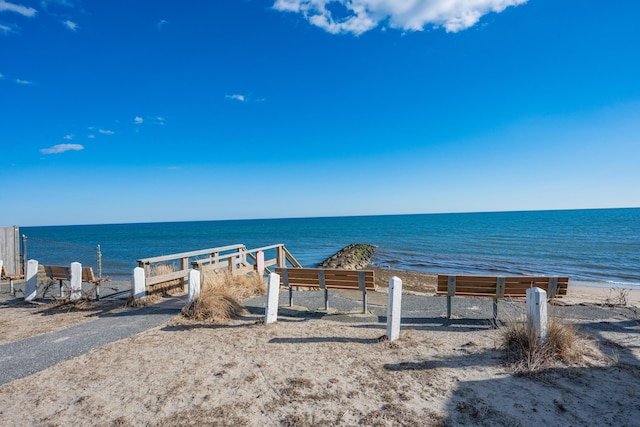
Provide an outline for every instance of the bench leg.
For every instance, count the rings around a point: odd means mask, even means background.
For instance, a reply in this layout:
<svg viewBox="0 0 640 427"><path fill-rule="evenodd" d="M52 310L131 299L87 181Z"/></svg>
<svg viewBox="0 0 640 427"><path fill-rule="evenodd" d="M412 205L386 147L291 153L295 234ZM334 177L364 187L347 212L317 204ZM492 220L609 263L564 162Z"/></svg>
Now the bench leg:
<svg viewBox="0 0 640 427"><path fill-rule="evenodd" d="M15 298L15 292L14 288L13 279L10 279L10 292Z"/></svg>
<svg viewBox="0 0 640 427"><path fill-rule="evenodd" d="M328 311L329 307L328 302L328 290L329 289L325 288L324 293L324 309Z"/></svg>
<svg viewBox="0 0 640 427"><path fill-rule="evenodd" d="M60 298L62 298L64 296L63 291L63 282L61 279L59 282L60 289L59 290Z"/></svg>
<svg viewBox="0 0 640 427"><path fill-rule="evenodd" d="M497 320L498 308L498 300L496 297L493 301L493 317L494 321Z"/></svg>
<svg viewBox="0 0 640 427"><path fill-rule="evenodd" d="M363 309L362 313L365 314L367 313L367 295L366 291L367 290L363 291Z"/></svg>
<svg viewBox="0 0 640 427"><path fill-rule="evenodd" d="M98 284L96 284L96 289L95 293L96 297L96 301L99 301L100 299L100 285Z"/></svg>
<svg viewBox="0 0 640 427"><path fill-rule="evenodd" d="M447 318L450 319L451 317L451 301L452 297L448 295L447 298Z"/></svg>
<svg viewBox="0 0 640 427"><path fill-rule="evenodd" d="M289 286L289 306L292 307L293 305L293 290L291 286Z"/></svg>

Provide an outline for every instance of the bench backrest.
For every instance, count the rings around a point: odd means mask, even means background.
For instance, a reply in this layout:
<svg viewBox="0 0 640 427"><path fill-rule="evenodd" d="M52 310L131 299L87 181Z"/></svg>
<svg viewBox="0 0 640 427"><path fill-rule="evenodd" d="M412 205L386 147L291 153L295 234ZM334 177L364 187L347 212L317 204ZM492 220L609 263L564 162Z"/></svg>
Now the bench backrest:
<svg viewBox="0 0 640 427"><path fill-rule="evenodd" d="M374 272L370 270L351 270L329 269L295 268L282 268L278 267L274 271L280 275L280 282L282 286L289 287L311 287L337 289L355 289L375 291L375 281Z"/></svg>
<svg viewBox="0 0 640 427"><path fill-rule="evenodd" d="M438 275L437 282L437 294L451 295L481 296L498 298L521 297L525 297L527 288L537 287L546 291L549 298L554 298L566 295L569 281L568 277L517 276L511 277L483 276L460 276ZM453 281L454 287L450 290L450 285Z"/></svg>
<svg viewBox="0 0 640 427"><path fill-rule="evenodd" d="M71 270L70 266L56 266L42 265L42 269L44 270L44 274L49 278L54 280L58 280L69 281L71 278ZM92 267L82 267L82 282L95 282L96 280L93 272Z"/></svg>
<svg viewBox="0 0 640 427"><path fill-rule="evenodd" d="M6 267L7 266L3 263L2 267L0 271L0 277L4 279L14 280L18 279L22 279L24 276L21 274L8 274Z"/></svg>

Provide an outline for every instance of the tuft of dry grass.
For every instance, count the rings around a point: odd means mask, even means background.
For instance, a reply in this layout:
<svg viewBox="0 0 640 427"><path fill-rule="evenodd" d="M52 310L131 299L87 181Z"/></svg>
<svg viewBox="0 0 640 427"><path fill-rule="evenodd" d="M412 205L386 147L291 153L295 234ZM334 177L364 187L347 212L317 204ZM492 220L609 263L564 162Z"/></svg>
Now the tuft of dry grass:
<svg viewBox="0 0 640 427"><path fill-rule="evenodd" d="M136 308L139 307L143 307L151 304L151 302L146 298L140 298L134 299L131 295L124 305L125 308L130 307Z"/></svg>
<svg viewBox="0 0 640 427"><path fill-rule="evenodd" d="M152 286L147 292L147 303L153 303L164 297L180 294L184 292L184 287L182 281L179 279L169 281ZM175 272L176 270L174 266L169 264L155 264L151 270L151 276L158 276Z"/></svg>
<svg viewBox="0 0 640 427"><path fill-rule="evenodd" d="M503 332L503 347L506 353L507 362L511 365L516 374L532 374L551 367L560 361L570 365L581 361L585 350L579 339L576 326L552 317L548 321L547 337L543 344L539 342L538 338L526 321L510 322Z"/></svg>
<svg viewBox="0 0 640 427"><path fill-rule="evenodd" d="M240 273L235 275L227 271L216 270L211 267L204 267L201 271L201 288L199 298L184 308L182 312L185 317L200 321L210 321L222 323L238 316L244 312L244 308L241 303L245 299L251 296L266 294L266 288L263 278L258 274L252 271L246 274Z"/></svg>

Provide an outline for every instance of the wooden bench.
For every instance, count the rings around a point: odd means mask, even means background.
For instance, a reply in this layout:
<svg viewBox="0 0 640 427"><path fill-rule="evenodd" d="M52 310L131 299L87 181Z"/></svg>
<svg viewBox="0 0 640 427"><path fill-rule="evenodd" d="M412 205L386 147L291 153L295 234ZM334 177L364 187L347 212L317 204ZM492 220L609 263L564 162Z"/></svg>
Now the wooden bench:
<svg viewBox="0 0 640 427"><path fill-rule="evenodd" d="M367 291L375 291L375 281L374 272L370 270L350 270L328 269L298 268L282 268L278 267L274 271L280 275L280 282L281 286L287 287L289 291L289 305L293 306L293 287L304 287L322 289L325 291L325 310L328 310L328 289L359 290L362 292L363 304L363 313L367 313Z"/></svg>
<svg viewBox="0 0 640 427"><path fill-rule="evenodd" d="M60 289L60 297L63 293L63 281L71 281L71 266L66 266L39 265L39 274L41 273L50 279L59 281ZM96 284L96 298L99 299L99 285L109 279L96 279L92 267L82 267L82 282Z"/></svg>
<svg viewBox="0 0 640 427"><path fill-rule="evenodd" d="M510 298L521 298L526 297L526 289L537 287L546 291L549 300L565 296L567 292L569 277L550 277L530 276L508 277L486 276L442 275L437 275L437 295L447 295L447 318L451 318L451 297L456 296L465 296L488 297L493 298L493 311L494 319L497 319L497 305L499 299Z"/></svg>
<svg viewBox="0 0 640 427"><path fill-rule="evenodd" d="M10 284L10 293L11 293L15 295L14 286L14 280L19 280L24 278L24 275L20 274L8 274L6 268L6 267L3 263L0 273L0 278L4 280L9 280Z"/></svg>

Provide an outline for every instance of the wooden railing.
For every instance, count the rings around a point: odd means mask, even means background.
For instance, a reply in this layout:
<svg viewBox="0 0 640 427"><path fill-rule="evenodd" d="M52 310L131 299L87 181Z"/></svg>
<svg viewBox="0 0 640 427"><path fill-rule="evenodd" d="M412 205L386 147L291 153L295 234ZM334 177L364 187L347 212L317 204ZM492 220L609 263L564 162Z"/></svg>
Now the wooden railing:
<svg viewBox="0 0 640 427"><path fill-rule="evenodd" d="M295 267L302 267L289 251L285 248L284 244L279 244L252 249L248 249L242 244L236 244L227 246L141 259L137 261L139 267L143 268L145 272L145 282L147 287L179 279L184 284L190 268L199 269L205 265L209 265L216 269L226 269L233 272L245 267L257 268L258 253L262 252L264 259L264 267L266 272L271 273L270 266L285 267L289 265ZM176 270L170 273L152 276L153 265L168 264L173 265ZM270 255L274 257L267 260L266 255Z"/></svg>

